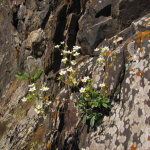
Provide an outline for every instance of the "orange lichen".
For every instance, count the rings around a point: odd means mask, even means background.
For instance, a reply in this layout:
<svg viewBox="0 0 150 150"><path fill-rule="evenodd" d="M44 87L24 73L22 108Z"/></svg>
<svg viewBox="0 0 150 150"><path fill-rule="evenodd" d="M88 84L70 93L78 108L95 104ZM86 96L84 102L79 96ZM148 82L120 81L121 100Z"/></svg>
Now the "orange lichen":
<svg viewBox="0 0 150 150"><path fill-rule="evenodd" d="M131 69L129 70L134 72L136 70L133 69Z"/></svg>
<svg viewBox="0 0 150 150"><path fill-rule="evenodd" d="M48 101L49 99L49 95L48 93L45 97Z"/></svg>
<svg viewBox="0 0 150 150"><path fill-rule="evenodd" d="M137 150L137 146L135 147L134 148L134 144L130 147L131 149L132 150Z"/></svg>
<svg viewBox="0 0 150 150"><path fill-rule="evenodd" d="M79 79L79 83L81 80L82 79Z"/></svg>
<svg viewBox="0 0 150 150"><path fill-rule="evenodd" d="M143 52L143 48L141 48L142 53Z"/></svg>
<svg viewBox="0 0 150 150"><path fill-rule="evenodd" d="M137 42L140 43L141 43L141 39L138 39Z"/></svg>
<svg viewBox="0 0 150 150"><path fill-rule="evenodd" d="M51 148L51 146L50 142L48 142L47 147L47 148Z"/></svg>
<svg viewBox="0 0 150 150"><path fill-rule="evenodd" d="M108 74L108 72L106 72L105 75L106 77Z"/></svg>
<svg viewBox="0 0 150 150"><path fill-rule="evenodd" d="M55 112L54 115L54 123L55 121L57 116L57 112Z"/></svg>
<svg viewBox="0 0 150 150"><path fill-rule="evenodd" d="M115 36L114 41L118 39L119 37L117 34L116 37Z"/></svg>
<svg viewBox="0 0 150 150"><path fill-rule="evenodd" d="M92 2L92 0L89 1Z"/></svg>
<svg viewBox="0 0 150 150"><path fill-rule="evenodd" d="M143 32L140 32L136 35L139 37L144 36L148 34L150 34L150 31L148 30L147 30Z"/></svg>
<svg viewBox="0 0 150 150"><path fill-rule="evenodd" d="M80 61L84 58L80 58L80 59L77 60Z"/></svg>
<svg viewBox="0 0 150 150"><path fill-rule="evenodd" d="M150 135L148 138L148 141L150 141Z"/></svg>
<svg viewBox="0 0 150 150"><path fill-rule="evenodd" d="M108 68L111 68L111 65L108 65Z"/></svg>
<svg viewBox="0 0 150 150"><path fill-rule="evenodd" d="M97 73L95 72L92 74L95 75Z"/></svg>
<svg viewBox="0 0 150 150"><path fill-rule="evenodd" d="M57 101L55 105L54 107L57 107Z"/></svg>
<svg viewBox="0 0 150 150"><path fill-rule="evenodd" d="M127 50L124 51L127 52Z"/></svg>
<svg viewBox="0 0 150 150"><path fill-rule="evenodd" d="M109 50L106 54L106 56L109 56L111 53Z"/></svg>
<svg viewBox="0 0 150 150"><path fill-rule="evenodd" d="M128 60L133 57L129 56L126 58Z"/></svg>
<svg viewBox="0 0 150 150"><path fill-rule="evenodd" d="M137 76L141 76L141 71L140 71L136 73Z"/></svg>

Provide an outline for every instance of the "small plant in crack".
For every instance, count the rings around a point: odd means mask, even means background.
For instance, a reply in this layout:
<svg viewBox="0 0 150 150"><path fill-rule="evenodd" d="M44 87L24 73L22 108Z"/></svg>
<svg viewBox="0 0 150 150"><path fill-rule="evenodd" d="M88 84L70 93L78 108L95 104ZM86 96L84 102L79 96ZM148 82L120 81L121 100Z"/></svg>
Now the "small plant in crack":
<svg viewBox="0 0 150 150"><path fill-rule="evenodd" d="M37 80L39 78L43 71L43 69L39 69L39 70L36 74L35 72L31 75L29 71L28 70L28 75L21 74L15 73L15 76L19 78L26 79L28 79L30 83L31 82L35 82L35 80Z"/></svg>
<svg viewBox="0 0 150 150"><path fill-rule="evenodd" d="M21 102L26 102L32 99L34 99L33 103L34 109L35 110L37 114L42 115L44 114L45 116L42 117L46 117L46 108L52 103L48 98L44 97L44 95L47 95L47 91L50 89L46 86L42 86L40 89L40 91L41 91L43 92L39 94L37 91L37 88L35 83L32 84L27 86L29 87L29 92L30 92L27 97L23 97L21 100L23 101Z"/></svg>
<svg viewBox="0 0 150 150"><path fill-rule="evenodd" d="M91 80L89 76L83 76L80 72L81 68L77 68L82 65L78 64L80 59L79 58L80 53L77 51L82 47L77 46L73 46L73 51L67 50L67 44L66 46L64 42L61 42L61 45L56 45L55 48L57 48L60 52L63 57L61 61L66 67L59 72L60 76L59 75L58 80L66 84L68 89L68 87L74 87L78 89L79 93L79 100L73 101L71 102L75 103L75 105L79 107L80 113L82 113L83 118L82 122L84 123L88 120L90 120L90 124L92 128L94 125L98 125L101 123L104 110L106 108L110 107L110 100L108 97L109 93L107 87L104 83L100 84L100 91L96 91L93 85L92 84L93 79L92 78ZM98 49L98 48L94 50L97 51L101 50L100 56L99 57L96 61L97 63L107 65L107 59L110 53L109 48L107 47L106 47ZM82 82L83 87L79 88L79 82ZM61 50L60 47L64 47Z"/></svg>

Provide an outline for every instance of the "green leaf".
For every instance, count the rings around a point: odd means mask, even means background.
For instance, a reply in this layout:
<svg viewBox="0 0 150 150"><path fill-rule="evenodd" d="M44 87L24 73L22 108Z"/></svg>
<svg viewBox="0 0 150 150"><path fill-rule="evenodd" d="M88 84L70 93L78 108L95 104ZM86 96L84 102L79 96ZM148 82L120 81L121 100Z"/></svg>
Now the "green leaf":
<svg viewBox="0 0 150 150"><path fill-rule="evenodd" d="M90 123L90 124L93 128L95 121L95 116L92 116Z"/></svg>
<svg viewBox="0 0 150 150"><path fill-rule="evenodd" d="M33 102L33 106L35 107L36 106L36 102Z"/></svg>
<svg viewBox="0 0 150 150"><path fill-rule="evenodd" d="M88 114L92 114L92 111L90 109L86 109L86 111Z"/></svg>
<svg viewBox="0 0 150 150"><path fill-rule="evenodd" d="M28 96L29 101L31 98L32 100L32 95L30 93Z"/></svg>
<svg viewBox="0 0 150 150"><path fill-rule="evenodd" d="M92 99L96 98L97 94L95 92L93 93L92 94Z"/></svg>
<svg viewBox="0 0 150 150"><path fill-rule="evenodd" d="M109 101L108 97L107 99L106 97L105 99L101 101L104 103L108 103Z"/></svg>
<svg viewBox="0 0 150 150"><path fill-rule="evenodd" d="M97 117L102 116L102 113L97 113L97 115L96 113Z"/></svg>
<svg viewBox="0 0 150 150"><path fill-rule="evenodd" d="M76 103L76 106L83 106L83 104L81 103Z"/></svg>
<svg viewBox="0 0 150 150"><path fill-rule="evenodd" d="M57 79L57 80L61 80L61 79L60 75Z"/></svg>
<svg viewBox="0 0 150 150"><path fill-rule="evenodd" d="M89 119L93 116L91 115L90 115L85 118Z"/></svg>
<svg viewBox="0 0 150 150"><path fill-rule="evenodd" d="M92 101L88 98L85 98L86 101Z"/></svg>
<svg viewBox="0 0 150 150"><path fill-rule="evenodd" d="M95 108L96 107L98 106L98 102L95 102L93 103Z"/></svg>
<svg viewBox="0 0 150 150"><path fill-rule="evenodd" d="M22 74L15 73L15 76L21 78L30 78Z"/></svg>
<svg viewBox="0 0 150 150"><path fill-rule="evenodd" d="M82 122L85 123L86 123L86 120L87 114L85 114L84 113Z"/></svg>
<svg viewBox="0 0 150 150"><path fill-rule="evenodd" d="M83 99L83 96L81 95L78 96L80 97L78 98Z"/></svg>
<svg viewBox="0 0 150 150"><path fill-rule="evenodd" d="M39 78L43 71L41 68L34 76L35 77L31 78L35 80Z"/></svg>
<svg viewBox="0 0 150 150"><path fill-rule="evenodd" d="M103 107L107 108L108 107L107 104L103 103L102 102Z"/></svg>
<svg viewBox="0 0 150 150"><path fill-rule="evenodd" d="M98 119L97 122L98 125L101 124L102 120L100 119Z"/></svg>
<svg viewBox="0 0 150 150"><path fill-rule="evenodd" d="M95 99L97 103L98 102L100 101L100 97L98 97Z"/></svg>

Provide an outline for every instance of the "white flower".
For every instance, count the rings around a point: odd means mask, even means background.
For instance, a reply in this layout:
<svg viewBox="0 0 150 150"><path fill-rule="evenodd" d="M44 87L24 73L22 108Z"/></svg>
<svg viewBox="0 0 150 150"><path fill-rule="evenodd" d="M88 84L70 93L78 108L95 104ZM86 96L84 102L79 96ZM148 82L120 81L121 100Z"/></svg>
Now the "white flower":
<svg viewBox="0 0 150 150"><path fill-rule="evenodd" d="M82 87L79 91L81 92L79 93L84 93L85 92L85 88Z"/></svg>
<svg viewBox="0 0 150 150"><path fill-rule="evenodd" d="M105 61L104 60L104 59L101 55L97 60L97 62Z"/></svg>
<svg viewBox="0 0 150 150"><path fill-rule="evenodd" d="M73 49L77 50L81 48L82 47L77 46L73 46Z"/></svg>
<svg viewBox="0 0 150 150"><path fill-rule="evenodd" d="M42 107L43 106L39 105L38 104L37 109L41 109Z"/></svg>
<svg viewBox="0 0 150 150"><path fill-rule="evenodd" d="M71 67L67 69L67 71L72 72L73 71L72 67Z"/></svg>
<svg viewBox="0 0 150 150"><path fill-rule="evenodd" d="M27 86L33 88L35 86L34 82L33 84Z"/></svg>
<svg viewBox="0 0 150 150"><path fill-rule="evenodd" d="M28 90L32 92L36 90L36 88L34 87L33 87Z"/></svg>
<svg viewBox="0 0 150 150"><path fill-rule="evenodd" d="M47 100L46 103L48 105L49 105L53 102Z"/></svg>
<svg viewBox="0 0 150 150"><path fill-rule="evenodd" d="M62 56L64 53L64 55L68 53L69 52L65 50L61 51L63 52Z"/></svg>
<svg viewBox="0 0 150 150"><path fill-rule="evenodd" d="M75 50L74 48L72 52L76 52L76 48Z"/></svg>
<svg viewBox="0 0 150 150"><path fill-rule="evenodd" d="M69 49L67 52L68 54L72 54L72 51L71 53Z"/></svg>
<svg viewBox="0 0 150 150"><path fill-rule="evenodd" d="M56 45L55 48L59 48L60 46L61 45Z"/></svg>
<svg viewBox="0 0 150 150"><path fill-rule="evenodd" d="M101 3L102 1L101 0L97 3Z"/></svg>
<svg viewBox="0 0 150 150"><path fill-rule="evenodd" d="M71 63L72 65L76 65L78 63L74 60L72 60Z"/></svg>
<svg viewBox="0 0 150 150"><path fill-rule="evenodd" d="M35 108L34 110L35 110L38 115L40 112L41 111Z"/></svg>
<svg viewBox="0 0 150 150"><path fill-rule="evenodd" d="M46 91L50 89L47 87L41 86L43 87L39 90Z"/></svg>
<svg viewBox="0 0 150 150"><path fill-rule="evenodd" d="M66 71L62 71L58 74L63 75L67 72Z"/></svg>
<svg viewBox="0 0 150 150"><path fill-rule="evenodd" d="M97 52L100 50L97 48L95 49L93 50Z"/></svg>
<svg viewBox="0 0 150 150"><path fill-rule="evenodd" d="M72 79L73 84L76 84L77 83L76 79Z"/></svg>
<svg viewBox="0 0 150 150"><path fill-rule="evenodd" d="M73 56L77 56L81 53L75 52L77 53L73 54Z"/></svg>
<svg viewBox="0 0 150 150"><path fill-rule="evenodd" d="M21 102L26 102L27 101L27 97L26 99L25 97L21 99L23 101Z"/></svg>
<svg viewBox="0 0 150 150"><path fill-rule="evenodd" d="M64 44L64 40L63 42L59 42L62 44Z"/></svg>
<svg viewBox="0 0 150 150"><path fill-rule="evenodd" d="M103 87L106 85L103 83L98 86Z"/></svg>
<svg viewBox="0 0 150 150"><path fill-rule="evenodd" d="M66 63L67 59L68 58L65 58L60 61Z"/></svg>
<svg viewBox="0 0 150 150"><path fill-rule="evenodd" d="M109 47L105 46L106 47L102 48L102 52L105 52L109 51Z"/></svg>
<svg viewBox="0 0 150 150"><path fill-rule="evenodd" d="M87 77L85 77L83 78L87 80L90 79L89 76L85 76Z"/></svg>
<svg viewBox="0 0 150 150"><path fill-rule="evenodd" d="M81 79L82 82L87 82L87 79L83 78L85 79Z"/></svg>

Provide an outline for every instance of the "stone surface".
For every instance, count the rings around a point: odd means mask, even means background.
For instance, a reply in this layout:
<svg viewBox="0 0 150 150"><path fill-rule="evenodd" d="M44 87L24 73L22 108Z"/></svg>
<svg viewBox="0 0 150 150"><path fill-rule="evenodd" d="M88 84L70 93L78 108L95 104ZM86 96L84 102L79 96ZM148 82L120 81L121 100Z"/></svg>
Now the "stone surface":
<svg viewBox="0 0 150 150"><path fill-rule="evenodd" d="M150 70L149 66L150 62L150 2L146 0L58 0L54 1L48 0L2 0L0 4L0 75L0 149L9 150L23 149L27 150L31 148L41 150L79 150L114 149L118 150L135 149L145 150L150 149L150 134L149 136L150 113L149 109L150 105L149 101L150 95ZM79 112L78 108L74 105L75 100L79 101L79 89L83 84L78 81L78 88L71 88L69 91L67 86L57 80L60 69L65 69L61 61L62 57L59 51L53 47L63 41L68 45L68 49L72 50L75 44L81 47L78 68L80 73L76 77L80 79L87 75L93 78L93 85L98 91L101 83L105 82L110 92L109 98L113 99L111 109L104 112L105 116L101 125L96 128L91 128L88 123L82 124L82 116ZM22 73L26 75L37 72L41 67L44 71L38 80L36 80L37 90L41 95L40 86L44 85L50 87L48 95L43 95L53 102L46 109L48 115L40 117L35 111L33 105L34 100L24 103L20 100L29 94L28 87L29 81L25 79L20 79L15 77L15 73ZM100 54L94 51L94 48L108 46L110 50L107 65L102 65L95 63Z"/></svg>

